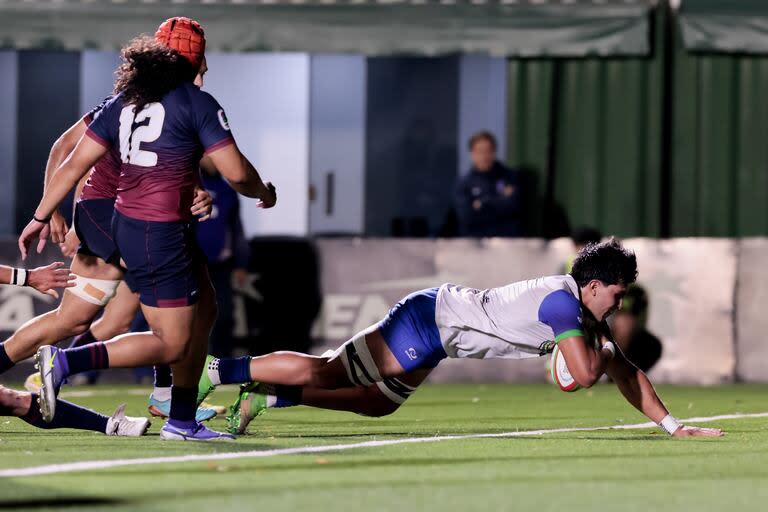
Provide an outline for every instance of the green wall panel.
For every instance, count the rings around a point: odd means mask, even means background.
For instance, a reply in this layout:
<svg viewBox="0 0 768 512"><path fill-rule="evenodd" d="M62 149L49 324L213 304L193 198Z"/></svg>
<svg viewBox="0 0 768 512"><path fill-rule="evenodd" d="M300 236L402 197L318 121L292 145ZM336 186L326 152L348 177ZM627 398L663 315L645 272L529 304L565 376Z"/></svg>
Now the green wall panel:
<svg viewBox="0 0 768 512"><path fill-rule="evenodd" d="M540 234L543 202L547 176L547 150L550 118L556 121L556 170L554 178L554 199L564 209L571 226L590 225L617 236L659 236L666 221L672 236L768 236L768 57L687 53L683 48L678 25L674 23L671 104L671 150L669 166L668 219L663 219L662 168L661 144L663 133L663 13L657 11L654 55L650 58L622 59L510 60L509 65L508 162L529 171L537 186L529 207L534 234ZM550 100L554 76L558 76L558 112L550 117Z"/></svg>
<svg viewBox="0 0 768 512"><path fill-rule="evenodd" d="M768 209L765 204L768 193L768 99L765 92L768 88L768 57L692 55L679 50L676 54L672 199L671 232L673 236L756 236L768 234Z"/></svg>
<svg viewBox="0 0 768 512"><path fill-rule="evenodd" d="M586 225L595 226L608 233L624 236L658 236L659 184L659 135L656 129L660 114L659 71L652 61L643 59L609 60L587 59L560 61L559 106L557 115L555 200L565 211L571 226ZM551 61L512 61L509 66L510 90L508 129L508 160L511 165L531 170L536 177L538 194L543 197L545 185L552 69L555 64ZM540 217L540 202L533 217Z"/></svg>

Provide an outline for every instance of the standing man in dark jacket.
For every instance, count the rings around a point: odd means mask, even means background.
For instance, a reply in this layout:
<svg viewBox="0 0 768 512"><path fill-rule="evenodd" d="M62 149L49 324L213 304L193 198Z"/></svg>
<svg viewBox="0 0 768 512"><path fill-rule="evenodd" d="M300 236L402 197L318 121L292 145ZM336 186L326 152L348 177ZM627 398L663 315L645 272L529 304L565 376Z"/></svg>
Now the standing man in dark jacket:
<svg viewBox="0 0 768 512"><path fill-rule="evenodd" d="M515 237L523 235L522 216L522 201L518 173L507 168L496 159L497 140L490 132L482 131L475 134L470 138L469 147L473 167L468 174L459 178L456 185L454 202L459 222L459 232L461 236L478 237Z"/></svg>

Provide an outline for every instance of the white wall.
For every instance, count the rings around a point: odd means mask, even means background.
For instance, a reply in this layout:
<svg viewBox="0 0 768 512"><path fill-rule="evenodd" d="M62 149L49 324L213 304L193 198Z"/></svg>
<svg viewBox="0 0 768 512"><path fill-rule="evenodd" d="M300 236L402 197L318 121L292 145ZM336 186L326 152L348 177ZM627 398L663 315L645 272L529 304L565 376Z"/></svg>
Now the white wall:
<svg viewBox="0 0 768 512"><path fill-rule="evenodd" d="M80 112L84 114L100 103L106 97L112 93L115 79L115 71L120 61L119 54L115 52L85 50L81 53L80 82Z"/></svg>
<svg viewBox="0 0 768 512"><path fill-rule="evenodd" d="M363 56L347 55L313 55L311 64L310 91L310 179L315 191L315 198L310 204L309 216L310 230L313 234L330 233L361 234L364 228L364 207L366 94L366 60ZM333 189L330 197L327 184L329 172L333 174ZM329 209L329 199L332 203Z"/></svg>
<svg viewBox="0 0 768 512"><path fill-rule="evenodd" d="M482 130L489 130L497 137L499 159L504 162L506 155L507 68L505 59L478 55L465 55L460 57L458 159L459 164L458 175L466 174L471 166L467 145L469 139L473 133Z"/></svg>
<svg viewBox="0 0 768 512"><path fill-rule="evenodd" d="M239 147L259 171L264 179L272 182L277 186L278 204L271 210L261 210L255 206L256 200L241 199L243 224L247 236L276 234L303 235L308 234L309 140L309 91L310 57L306 54L291 53L275 54L246 53L232 54L211 53L207 55L209 71L205 78L204 90L212 93L226 111L234 135Z"/></svg>
<svg viewBox="0 0 768 512"><path fill-rule="evenodd" d="M13 51L0 51L0 234L13 234L15 230L16 156L17 134L17 100L18 66L17 53Z"/></svg>

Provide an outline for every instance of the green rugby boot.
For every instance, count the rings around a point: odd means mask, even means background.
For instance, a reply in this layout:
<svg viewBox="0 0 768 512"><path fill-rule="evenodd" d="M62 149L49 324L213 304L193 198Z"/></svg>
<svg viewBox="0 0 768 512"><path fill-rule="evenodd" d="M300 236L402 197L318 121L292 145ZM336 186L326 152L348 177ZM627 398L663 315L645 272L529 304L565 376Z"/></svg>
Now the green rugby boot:
<svg viewBox="0 0 768 512"><path fill-rule="evenodd" d="M240 387L240 391L236 400L229 408L229 412L226 418L227 424L227 431L232 434L241 435L245 433L248 425L254 418L265 413L267 409L267 395L265 387L258 383L254 382Z"/></svg>

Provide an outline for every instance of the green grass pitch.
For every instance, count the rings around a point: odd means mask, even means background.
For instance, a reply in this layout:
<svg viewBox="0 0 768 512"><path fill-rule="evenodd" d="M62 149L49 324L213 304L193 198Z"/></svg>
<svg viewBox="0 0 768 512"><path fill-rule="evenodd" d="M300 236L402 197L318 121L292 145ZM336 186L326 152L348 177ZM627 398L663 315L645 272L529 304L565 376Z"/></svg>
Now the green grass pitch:
<svg viewBox="0 0 768 512"><path fill-rule="evenodd" d="M727 437L716 439L671 439L654 429L554 433L528 437L458 440L354 449L345 451L214 461L130 466L84 472L17 478L0 478L0 510L45 510L67 505L71 510L181 511L216 510L301 511L451 510L594 511L766 510L768 490L768 417L706 423L727 429ZM471 434L625 424L646 422L609 384L567 395L549 385L426 385L392 416L377 419L307 408L272 410L252 423L249 434L232 443L202 444L160 442L158 421L144 439L107 438L102 435L69 430L39 431L14 418L0 418L0 470L66 462L245 451L455 434ZM709 388L659 387L659 393L678 418L768 411L768 386L736 385ZM94 396L68 398L107 413L120 402L129 402L128 414L143 415L146 397L137 388L99 387L74 389L94 392ZM210 398L213 403L229 403L234 397L234 388L220 389ZM216 418L210 425L223 430L225 421Z"/></svg>

